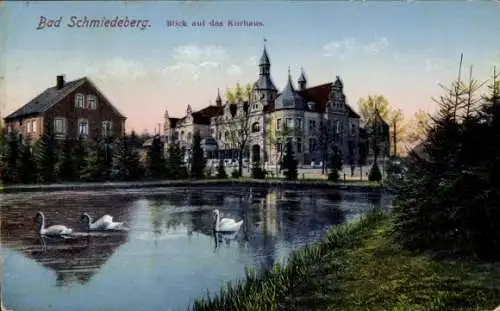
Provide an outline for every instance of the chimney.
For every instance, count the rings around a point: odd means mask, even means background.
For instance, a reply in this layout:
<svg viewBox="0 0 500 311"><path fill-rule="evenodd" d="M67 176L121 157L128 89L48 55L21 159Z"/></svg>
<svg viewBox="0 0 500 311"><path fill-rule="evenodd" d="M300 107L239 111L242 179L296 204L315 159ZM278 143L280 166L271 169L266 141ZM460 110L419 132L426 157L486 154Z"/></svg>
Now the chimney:
<svg viewBox="0 0 500 311"><path fill-rule="evenodd" d="M57 85L56 83L57 89L61 89L63 88L65 83L64 79L64 75L57 75Z"/></svg>

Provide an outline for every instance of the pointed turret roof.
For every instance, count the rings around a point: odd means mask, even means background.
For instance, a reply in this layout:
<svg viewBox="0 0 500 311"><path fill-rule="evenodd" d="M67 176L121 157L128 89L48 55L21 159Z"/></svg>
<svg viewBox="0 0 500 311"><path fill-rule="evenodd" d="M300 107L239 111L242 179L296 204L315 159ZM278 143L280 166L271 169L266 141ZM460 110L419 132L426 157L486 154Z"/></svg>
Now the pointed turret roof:
<svg viewBox="0 0 500 311"><path fill-rule="evenodd" d="M261 57L259 62L259 66L268 66L270 65L270 61L265 44L264 46L263 53Z"/></svg>
<svg viewBox="0 0 500 311"><path fill-rule="evenodd" d="M222 104L222 100L220 94L220 89L218 89L217 94L216 100L215 101L217 105L221 105Z"/></svg>
<svg viewBox="0 0 500 311"><path fill-rule="evenodd" d="M305 109L305 102L303 98L296 92L293 86L292 78L290 72L289 68L288 80L286 85L282 92L277 98L275 102L275 110L284 109Z"/></svg>
<svg viewBox="0 0 500 311"><path fill-rule="evenodd" d="M301 68L301 74L298 79L299 84L300 83L307 82L303 68Z"/></svg>

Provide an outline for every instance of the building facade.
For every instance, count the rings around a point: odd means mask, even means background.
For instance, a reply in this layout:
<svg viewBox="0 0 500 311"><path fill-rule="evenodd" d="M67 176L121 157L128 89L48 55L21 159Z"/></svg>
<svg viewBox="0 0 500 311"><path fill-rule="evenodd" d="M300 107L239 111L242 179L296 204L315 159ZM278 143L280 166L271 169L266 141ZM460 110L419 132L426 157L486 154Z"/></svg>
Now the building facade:
<svg viewBox="0 0 500 311"><path fill-rule="evenodd" d="M76 138L80 136L87 138L96 138L106 135L119 137L124 134L126 117L118 111L88 78L84 77L67 83L61 74L56 79L56 85L48 88L30 101L3 119L8 132L17 132L23 139L33 142L50 130L56 139Z"/></svg>
<svg viewBox="0 0 500 311"><path fill-rule="evenodd" d="M223 101L218 91L214 104L195 112L188 104L185 116L181 118L171 118L166 110L164 117L164 134L166 142L178 141L189 149L194 133L199 132L206 146L211 150L217 150L216 157L223 158L235 158L238 150L243 145L245 158L256 160L269 164L280 163L287 141L292 142L297 160L302 164L314 162L318 163L324 159L324 151L333 144L338 146L344 157L344 161L356 161L361 117L347 104L341 79L338 75L335 81L315 86L309 87L303 69L297 81L297 89L289 72L287 82L281 92L276 88L271 76L271 63L265 46L259 62L259 75L249 94L237 94L235 102Z"/></svg>

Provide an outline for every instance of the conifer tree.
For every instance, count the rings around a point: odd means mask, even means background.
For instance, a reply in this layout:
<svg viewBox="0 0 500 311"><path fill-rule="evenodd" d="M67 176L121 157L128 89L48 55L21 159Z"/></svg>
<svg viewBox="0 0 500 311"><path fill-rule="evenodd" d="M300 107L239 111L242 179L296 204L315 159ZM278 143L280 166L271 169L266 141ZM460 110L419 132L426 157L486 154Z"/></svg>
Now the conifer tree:
<svg viewBox="0 0 500 311"><path fill-rule="evenodd" d="M86 166L83 171L82 175L82 179L89 181L103 181L110 180L111 173L113 152L111 143L110 138L105 137L97 140L93 145L94 146L89 153L86 162Z"/></svg>
<svg viewBox="0 0 500 311"><path fill-rule="evenodd" d="M37 141L35 149L36 151L36 157L37 165L39 173L39 181L43 183L52 183L56 181L57 177L56 170L56 166L58 161L57 152L57 144L55 138L52 133L49 126L48 131Z"/></svg>
<svg viewBox="0 0 500 311"><path fill-rule="evenodd" d="M20 146L18 135L13 132L7 135L7 136L4 154L4 165L2 169L2 174L3 182L8 184L11 183L15 183L19 182L19 177L17 167L18 169L18 161L20 157Z"/></svg>
<svg viewBox="0 0 500 311"><path fill-rule="evenodd" d="M287 180L297 180L298 176L298 164L294 154L292 141L288 141L286 145L286 149L283 161L283 166L285 178Z"/></svg>
<svg viewBox="0 0 500 311"><path fill-rule="evenodd" d="M75 143L75 145L73 151L73 158L75 169L77 180L81 179L82 174L86 168L87 166L88 151L87 144L85 140L82 136L79 136Z"/></svg>
<svg viewBox="0 0 500 311"><path fill-rule="evenodd" d="M118 140L113 156L112 179L117 180L127 181L138 180L142 177L143 171L137 151L132 148L129 141L127 135Z"/></svg>
<svg viewBox="0 0 500 311"><path fill-rule="evenodd" d="M187 177L187 170L186 166L184 162L184 153L178 142L173 142L168 145L166 164L168 178L173 179L183 179Z"/></svg>
<svg viewBox="0 0 500 311"><path fill-rule="evenodd" d="M330 156L328 166L330 168L330 172L328 175L328 180L332 181L336 181L340 178L339 171L343 169L342 168L342 154L340 150L337 145L333 145L331 148Z"/></svg>
<svg viewBox="0 0 500 311"><path fill-rule="evenodd" d="M152 179L158 180L167 178L165 153L164 149L164 145L159 134L158 136L153 137L151 146L147 153L147 163L146 168L147 172L147 176Z"/></svg>
<svg viewBox="0 0 500 311"><path fill-rule="evenodd" d="M216 177L220 179L226 179L228 177L227 174L224 163L223 159L220 159L217 168L217 172Z"/></svg>
<svg viewBox="0 0 500 311"><path fill-rule="evenodd" d="M37 182L37 170L34 155L33 157L32 148L28 142L24 142L26 143L21 144L20 153L20 157L18 162L18 166L19 182L26 184L31 184Z"/></svg>
<svg viewBox="0 0 500 311"><path fill-rule="evenodd" d="M191 177L198 179L204 177L204 172L206 165L206 161L203 149L201 145L201 135L197 132L193 135L192 152L190 169Z"/></svg>
<svg viewBox="0 0 500 311"><path fill-rule="evenodd" d="M61 181L75 181L79 179L79 173L77 169L74 157L74 148L75 141L71 139L66 139L63 143L59 161L57 167L58 176Z"/></svg>

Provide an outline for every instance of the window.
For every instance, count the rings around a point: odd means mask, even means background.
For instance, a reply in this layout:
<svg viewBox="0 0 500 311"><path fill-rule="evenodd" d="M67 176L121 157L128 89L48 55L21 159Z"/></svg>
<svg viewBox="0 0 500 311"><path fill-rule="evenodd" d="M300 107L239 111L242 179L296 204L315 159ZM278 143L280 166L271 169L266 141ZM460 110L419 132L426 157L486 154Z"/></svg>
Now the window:
<svg viewBox="0 0 500 311"><path fill-rule="evenodd" d="M66 119L64 118L55 118L53 122L53 129L55 134L65 134L66 132Z"/></svg>
<svg viewBox="0 0 500 311"><path fill-rule="evenodd" d="M32 128L31 124L32 125L31 121L27 121L25 127L26 125L26 132L28 133L32 132Z"/></svg>
<svg viewBox="0 0 500 311"><path fill-rule="evenodd" d="M291 127L292 129L293 123L293 119L291 118L286 118L286 124L285 122L286 128L290 129Z"/></svg>
<svg viewBox="0 0 500 311"><path fill-rule="evenodd" d="M316 120L309 120L309 129L312 130L316 128Z"/></svg>
<svg viewBox="0 0 500 311"><path fill-rule="evenodd" d="M12 133L13 129L11 125L9 125L8 128L8 132L9 134Z"/></svg>
<svg viewBox="0 0 500 311"><path fill-rule="evenodd" d="M230 137L230 133L229 132L225 132L224 137L225 141L229 141Z"/></svg>
<svg viewBox="0 0 500 311"><path fill-rule="evenodd" d="M276 130L279 131L281 130L281 119L277 119L276 122Z"/></svg>
<svg viewBox="0 0 500 311"><path fill-rule="evenodd" d="M80 108L80 109L84 108L84 100L85 102L84 95L82 94L76 94L75 97L75 108Z"/></svg>
<svg viewBox="0 0 500 311"><path fill-rule="evenodd" d="M217 135L218 140L221 140L222 136L222 132L218 132Z"/></svg>
<svg viewBox="0 0 500 311"><path fill-rule="evenodd" d="M356 125L355 124L351 124L351 134L354 135L356 134Z"/></svg>
<svg viewBox="0 0 500 311"><path fill-rule="evenodd" d="M94 95L88 95L87 98L87 107L85 107L89 109L93 109L95 110L97 106L97 97Z"/></svg>
<svg viewBox="0 0 500 311"><path fill-rule="evenodd" d="M260 132L260 123L258 122L254 122L252 125L251 130L252 128L252 133L255 133Z"/></svg>
<svg viewBox="0 0 500 311"><path fill-rule="evenodd" d="M296 120L296 124L295 125L297 129L301 130L303 126L303 120L301 118L297 118Z"/></svg>
<svg viewBox="0 0 500 311"><path fill-rule="evenodd" d="M187 136L187 140L189 143L192 139L192 133L188 133Z"/></svg>
<svg viewBox="0 0 500 311"><path fill-rule="evenodd" d="M35 133L37 132L37 120L33 120L32 123L32 132Z"/></svg>
<svg viewBox="0 0 500 311"><path fill-rule="evenodd" d="M112 121L103 121L102 124L102 132L103 136L111 136L112 134Z"/></svg>
<svg viewBox="0 0 500 311"><path fill-rule="evenodd" d="M210 135L213 137L215 133L215 129L214 128L210 128Z"/></svg>
<svg viewBox="0 0 500 311"><path fill-rule="evenodd" d="M277 143L276 146L277 153L278 152L282 152L282 144L281 143Z"/></svg>
<svg viewBox="0 0 500 311"><path fill-rule="evenodd" d="M89 135L89 124L87 119L79 119L78 124L78 134L83 137L85 137Z"/></svg>
<svg viewBox="0 0 500 311"><path fill-rule="evenodd" d="M309 139L309 151L310 153L315 152L316 148L316 140L314 139Z"/></svg>
<svg viewBox="0 0 500 311"><path fill-rule="evenodd" d="M296 138L296 152L298 153L302 153L302 139L300 138Z"/></svg>

